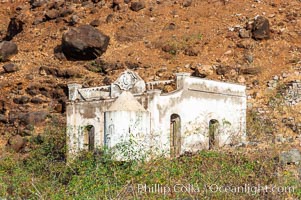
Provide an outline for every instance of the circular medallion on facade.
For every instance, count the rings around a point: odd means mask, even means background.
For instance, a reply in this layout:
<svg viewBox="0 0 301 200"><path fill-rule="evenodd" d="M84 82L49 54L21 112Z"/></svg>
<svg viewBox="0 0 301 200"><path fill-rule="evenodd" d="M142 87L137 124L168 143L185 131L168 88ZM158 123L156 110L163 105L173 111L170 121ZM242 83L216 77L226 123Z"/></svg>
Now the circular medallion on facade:
<svg viewBox="0 0 301 200"><path fill-rule="evenodd" d="M128 72L123 73L118 79L116 85L117 83L120 88L120 89L127 90L131 89L134 85L136 83L136 79L137 79L134 75L133 73L126 71Z"/></svg>

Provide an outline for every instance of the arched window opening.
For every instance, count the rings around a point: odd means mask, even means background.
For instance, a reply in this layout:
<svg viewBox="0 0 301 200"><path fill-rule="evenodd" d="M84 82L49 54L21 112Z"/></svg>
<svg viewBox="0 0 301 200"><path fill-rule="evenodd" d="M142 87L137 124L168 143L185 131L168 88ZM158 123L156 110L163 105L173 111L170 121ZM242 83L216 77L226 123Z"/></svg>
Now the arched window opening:
<svg viewBox="0 0 301 200"><path fill-rule="evenodd" d="M211 119L209 122L209 149L214 149L218 147L219 146L218 142L219 143L218 139L219 131L219 124L218 120L214 119Z"/></svg>
<svg viewBox="0 0 301 200"><path fill-rule="evenodd" d="M89 126L85 126L83 131L84 135L84 149L90 151L94 151L95 147L95 129L93 125L87 125Z"/></svg>
<svg viewBox="0 0 301 200"><path fill-rule="evenodd" d="M170 118L170 153L171 157L176 157L180 156L181 148L181 121L180 116L176 114L172 114Z"/></svg>

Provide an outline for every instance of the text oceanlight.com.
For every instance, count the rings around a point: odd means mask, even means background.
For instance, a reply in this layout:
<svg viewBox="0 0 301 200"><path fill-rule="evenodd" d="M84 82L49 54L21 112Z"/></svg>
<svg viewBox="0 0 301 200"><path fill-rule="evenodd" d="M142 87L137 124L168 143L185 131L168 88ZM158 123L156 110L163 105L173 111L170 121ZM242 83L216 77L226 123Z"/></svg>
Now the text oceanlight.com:
<svg viewBox="0 0 301 200"><path fill-rule="evenodd" d="M154 194L161 194L165 195L173 193L187 193L191 194L208 193L247 193L253 195L264 193L294 193L295 189L293 186L288 186L266 185L259 185L261 184L255 185L245 184L241 186L232 186L212 184L213 185L206 185L201 187L197 184L179 184L171 185L151 184L139 184L135 185L131 185L129 189L141 194L153 193Z"/></svg>

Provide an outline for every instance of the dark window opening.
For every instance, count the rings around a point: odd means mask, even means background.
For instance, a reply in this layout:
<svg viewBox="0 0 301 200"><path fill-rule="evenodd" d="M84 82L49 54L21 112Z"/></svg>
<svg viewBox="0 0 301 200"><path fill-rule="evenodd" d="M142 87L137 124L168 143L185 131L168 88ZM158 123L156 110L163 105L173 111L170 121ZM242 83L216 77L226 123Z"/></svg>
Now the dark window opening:
<svg viewBox="0 0 301 200"><path fill-rule="evenodd" d="M209 149L214 149L218 147L219 146L218 142L219 128L219 124L218 120L212 119L211 121L210 119L209 126Z"/></svg>
<svg viewBox="0 0 301 200"><path fill-rule="evenodd" d="M170 153L172 158L180 156L181 148L181 121L180 116L176 114L172 114L170 118Z"/></svg>
<svg viewBox="0 0 301 200"><path fill-rule="evenodd" d="M84 128L84 148L89 151L94 151L95 149L95 130L94 126L90 125L89 125Z"/></svg>

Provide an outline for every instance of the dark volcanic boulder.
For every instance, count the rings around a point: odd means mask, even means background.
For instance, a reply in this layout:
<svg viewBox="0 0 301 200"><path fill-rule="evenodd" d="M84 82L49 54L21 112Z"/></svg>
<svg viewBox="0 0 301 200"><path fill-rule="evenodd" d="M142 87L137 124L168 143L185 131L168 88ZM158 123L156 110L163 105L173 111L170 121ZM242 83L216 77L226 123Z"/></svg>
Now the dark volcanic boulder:
<svg viewBox="0 0 301 200"><path fill-rule="evenodd" d="M78 60L90 60L94 59L103 54L106 50L109 43L110 38L99 31L95 28L89 25L83 25L76 28L72 28L72 29L63 34L62 41L62 50L66 57Z"/></svg>
<svg viewBox="0 0 301 200"><path fill-rule="evenodd" d="M11 18L11 19L7 29L7 33L5 39L6 40L12 40L13 37L23 31L23 26L25 23L21 20L15 17Z"/></svg>
<svg viewBox="0 0 301 200"><path fill-rule="evenodd" d="M259 17L256 17L252 28L252 37L257 40L268 39L270 36L270 29L269 20L266 18L261 16L257 16Z"/></svg>
<svg viewBox="0 0 301 200"><path fill-rule="evenodd" d="M0 43L0 61L6 61L13 55L18 53L18 48L16 44L14 42L10 41L4 41Z"/></svg>

